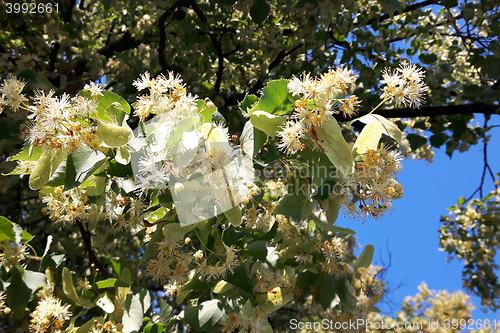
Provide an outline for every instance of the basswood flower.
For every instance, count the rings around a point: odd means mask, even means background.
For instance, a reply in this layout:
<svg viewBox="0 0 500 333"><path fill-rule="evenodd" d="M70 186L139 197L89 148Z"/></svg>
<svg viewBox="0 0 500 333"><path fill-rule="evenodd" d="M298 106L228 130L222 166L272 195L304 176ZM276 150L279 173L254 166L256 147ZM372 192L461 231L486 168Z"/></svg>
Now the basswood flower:
<svg viewBox="0 0 500 333"><path fill-rule="evenodd" d="M283 130L278 133L281 138L281 142L277 147L282 150L287 154L294 154L303 148L303 144L300 142L300 138L303 134L303 127L301 122L296 122L290 121L285 123L284 127L282 127Z"/></svg>
<svg viewBox="0 0 500 333"><path fill-rule="evenodd" d="M0 102L1 105L7 105L12 107L13 111L17 111L22 103L28 100L22 92L26 84L26 82L21 79L19 79L15 76L11 76L4 80L4 81L0 87L0 91L2 100ZM0 112L1 113L2 108Z"/></svg>
<svg viewBox="0 0 500 333"><path fill-rule="evenodd" d="M104 91L105 87L104 84L99 83L97 84L93 83L95 82L90 82L90 84L87 84L85 85L83 90L85 91L89 91L94 98L98 97L99 96L103 96L102 91Z"/></svg>
<svg viewBox="0 0 500 333"><path fill-rule="evenodd" d="M65 321L70 319L72 315L69 310L70 304L62 305L61 300L53 296L47 296L38 302L38 306L36 308L30 315L32 317L30 327L30 332L37 333L46 333L48 332L59 333L64 325Z"/></svg>
<svg viewBox="0 0 500 333"><path fill-rule="evenodd" d="M394 98L396 106L397 107L403 104L408 107L418 108L425 100L424 93L428 90L428 86L422 81L425 72L423 69L419 69L407 62L403 62L397 70L393 70L386 68L383 72L383 80L380 82L387 84L382 88L383 92L381 96L382 99L387 99Z"/></svg>

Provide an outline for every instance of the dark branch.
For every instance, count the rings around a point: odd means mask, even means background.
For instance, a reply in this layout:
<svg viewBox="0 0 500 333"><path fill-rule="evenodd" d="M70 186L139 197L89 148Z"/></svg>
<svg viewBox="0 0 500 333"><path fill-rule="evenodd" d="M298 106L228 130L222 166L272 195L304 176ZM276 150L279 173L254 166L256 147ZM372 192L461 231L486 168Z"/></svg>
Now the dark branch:
<svg viewBox="0 0 500 333"><path fill-rule="evenodd" d="M392 14L384 14L376 18L371 19L364 25L368 26L375 22L381 22L390 18L393 16L396 16L402 14L431 5L439 4L440 0L427 0L420 3L417 3L413 5L411 5L405 8L401 11L396 10ZM357 22L355 26L359 25L362 23Z"/></svg>
<svg viewBox="0 0 500 333"><path fill-rule="evenodd" d="M64 23L66 23L66 24L70 22L72 17L73 9L74 8L76 4L76 0L71 0L69 6L66 11L64 15Z"/></svg>
<svg viewBox="0 0 500 333"><path fill-rule="evenodd" d="M165 52L164 52L166 45L166 35L165 30L167 23L167 19L173 14L175 10L181 6L181 2L178 1L163 13L159 20L159 35L160 37L158 49L159 58L159 62L163 72L167 72L171 68L167 63L165 56Z"/></svg>
<svg viewBox="0 0 500 333"><path fill-rule="evenodd" d="M225 99L225 106L235 105L244 99L247 94L256 94L264 85L263 79L258 79L256 83L245 93L231 94L227 95ZM267 71L268 73L289 55L297 50L305 44L299 43L298 45L291 49L287 51L282 50L272 62L269 66Z"/></svg>
<svg viewBox="0 0 500 333"><path fill-rule="evenodd" d="M423 107L419 109L404 108L386 109L379 109L374 112L387 118L402 118L427 117L442 115L467 114L500 114L500 106L481 103L476 103L474 104L456 105ZM337 114L333 116L340 122L351 120L353 118L345 117L341 114ZM355 116L357 118L368 113L369 112L361 112Z"/></svg>
<svg viewBox="0 0 500 333"><path fill-rule="evenodd" d="M299 44L290 50L286 51L284 48L282 51L280 51L276 58L272 61L268 68L268 72L269 72L274 68L280 64L286 57L287 56L291 54L300 48L305 44L303 43L299 43Z"/></svg>
<svg viewBox="0 0 500 333"><path fill-rule="evenodd" d="M214 47L216 51L218 59L218 68L216 76L216 82L214 86L214 92L218 95L222 81L223 70L224 68L224 55L220 38L218 39L211 27L208 35L211 40ZM207 18L198 6L194 0L191 0L190 3L191 6L202 22L208 22Z"/></svg>
<svg viewBox="0 0 500 333"><path fill-rule="evenodd" d="M33 226L46 220L49 218L48 215L44 215L39 218L32 221L23 223L24 222L18 223L18 224L23 227L26 227Z"/></svg>
<svg viewBox="0 0 500 333"><path fill-rule="evenodd" d="M110 29L108 33L107 40L106 38L105 46L109 45L112 35L114 29L117 21L117 19L114 19L112 22Z"/></svg>
<svg viewBox="0 0 500 333"><path fill-rule="evenodd" d="M88 255L90 264L94 264L96 268L98 268L100 273L104 276L109 278L112 277L111 275L98 259L93 250L92 246L91 237L91 233L87 230L85 228L81 221L77 220L76 219L76 224L77 224L81 233L84 243L85 251Z"/></svg>
<svg viewBox="0 0 500 333"><path fill-rule="evenodd" d="M55 65L57 61L57 56L60 46L61 45L57 42L55 42L52 47L50 51L49 60L49 70L50 72L54 72L55 70Z"/></svg>
<svg viewBox="0 0 500 333"><path fill-rule="evenodd" d="M0 201L0 204L8 206L18 202L27 201L39 198L39 196L37 195L29 197L25 198L22 198L14 200L4 201Z"/></svg>
<svg viewBox="0 0 500 333"><path fill-rule="evenodd" d="M99 49L97 53L101 54L109 58L113 56L117 52L122 52L126 50L134 48L140 45L142 43L131 36L130 31L126 31L120 39L105 46Z"/></svg>
<svg viewBox="0 0 500 333"><path fill-rule="evenodd" d="M493 85L491 88L493 89L497 89L500 88L500 77Z"/></svg>
<svg viewBox="0 0 500 333"><path fill-rule="evenodd" d="M483 194L483 188L487 172L488 170L489 175L492 179L493 183L495 184L495 188L497 188L497 185L495 183L496 180L494 175L488 162L487 147L488 149L488 140L484 140L483 155L483 160L484 164L482 173L479 187L474 191L470 197L466 199L466 202L470 201L478 191L481 199L484 197ZM484 124L483 128L485 129L488 128L488 118L486 118Z"/></svg>

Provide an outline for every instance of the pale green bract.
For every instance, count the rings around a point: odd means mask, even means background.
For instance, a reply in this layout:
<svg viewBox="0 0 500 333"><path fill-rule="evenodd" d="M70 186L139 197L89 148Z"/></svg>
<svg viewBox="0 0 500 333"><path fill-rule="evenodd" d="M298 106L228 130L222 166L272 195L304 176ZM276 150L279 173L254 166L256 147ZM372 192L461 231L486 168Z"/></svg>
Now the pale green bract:
<svg viewBox="0 0 500 333"><path fill-rule="evenodd" d="M337 121L332 117L326 119L318 125L314 127L317 137L317 143L324 151L332 163L342 174L347 175L352 174L354 170L354 160L349 146L343 137L341 129Z"/></svg>

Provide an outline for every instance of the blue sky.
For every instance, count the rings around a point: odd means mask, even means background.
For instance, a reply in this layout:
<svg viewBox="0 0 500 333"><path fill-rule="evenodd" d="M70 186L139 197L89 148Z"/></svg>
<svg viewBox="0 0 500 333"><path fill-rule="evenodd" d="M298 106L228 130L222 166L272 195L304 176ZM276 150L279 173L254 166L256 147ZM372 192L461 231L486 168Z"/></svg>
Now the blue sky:
<svg viewBox="0 0 500 333"><path fill-rule="evenodd" d="M404 169L397 180L404 186L404 197L394 202L394 210L392 214L378 221L368 220L364 225L358 221L339 217L335 225L352 228L357 232L358 242L363 245L373 244L376 250L373 263L378 264L387 263L391 252L391 266L387 274L386 279L391 287L401 286L389 293L387 300L390 304L381 304L380 308L385 312L392 313L400 309L399 305L407 295L415 295L421 282L425 281L431 290L462 290L461 271L464 264L456 259L449 263L446 261L447 253L438 251L440 216L448 214L447 207L454 205L460 196L469 197L479 185L483 166L483 144L481 142L464 153L455 153L451 159L445 153L444 149L437 150L433 164L422 160L403 160ZM500 145L500 128L495 128L490 131L492 137L488 146L489 163L494 173L500 172L500 157L497 150ZM473 313L474 318L499 319L498 314L481 312L480 298L472 297L476 309ZM500 116L494 116L488 124L500 124ZM485 187L487 193L494 188L490 180ZM479 121L482 125L484 118L479 115L474 122Z"/></svg>

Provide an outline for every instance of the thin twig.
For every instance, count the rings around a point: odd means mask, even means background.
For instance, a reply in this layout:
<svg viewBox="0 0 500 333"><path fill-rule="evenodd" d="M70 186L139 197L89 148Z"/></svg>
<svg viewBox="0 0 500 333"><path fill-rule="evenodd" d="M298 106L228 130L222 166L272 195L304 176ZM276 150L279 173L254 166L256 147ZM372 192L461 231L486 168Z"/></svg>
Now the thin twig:
<svg viewBox="0 0 500 333"><path fill-rule="evenodd" d="M216 82L214 86L214 91L217 95L219 93L222 82L222 78L224 67L224 54L222 48L221 39L222 35L220 35L218 39L211 27L208 35L211 40L214 47L216 51L218 59L218 67L216 77ZM190 0L190 4L192 8L198 16L202 22L208 22L208 19L198 6L194 0Z"/></svg>
<svg viewBox="0 0 500 333"><path fill-rule="evenodd" d="M29 197L26 198L23 198L15 200L5 201L0 201L0 205L6 205L6 207L14 204L19 202L32 200L35 199L39 198L39 196L37 195Z"/></svg>
<svg viewBox="0 0 500 333"><path fill-rule="evenodd" d="M401 11L396 10L392 14L392 16L395 16L410 12L411 11L418 9L420 9L427 6L439 4L440 0L428 0L420 3L418 3L408 6ZM364 26L368 26L375 22L381 22L390 18L391 18L391 14L383 14L376 18L370 19ZM354 26L362 24L359 22L355 24L356 25Z"/></svg>
<svg viewBox="0 0 500 333"><path fill-rule="evenodd" d="M178 1L174 4L167 10L163 13L159 20L159 35L160 37L158 49L159 59L160 66L161 66L163 71L166 72L170 69L170 67L167 62L165 57L166 37L165 29L167 24L167 20L174 12L177 8L181 6L181 1Z"/></svg>
<svg viewBox="0 0 500 333"><path fill-rule="evenodd" d="M487 172L492 179L493 183L495 184L496 179L488 162L488 157L487 153L488 141L484 139L483 154L483 158L484 164L482 173L479 187L474 191L470 197L466 199L466 202L470 201L474 196L475 194L479 192L480 198L484 198L483 192L483 188ZM488 128L488 120L486 117L483 127L484 129ZM496 184L494 188L497 188Z"/></svg>
<svg viewBox="0 0 500 333"><path fill-rule="evenodd" d="M93 250L91 242L91 233L87 230L85 228L83 224L77 218L76 223L79 228L84 242L85 250L85 251L88 255L90 263L95 265L96 268L98 268L100 273L104 276L109 278L112 277L111 275L98 259L94 251Z"/></svg>
<svg viewBox="0 0 500 333"><path fill-rule="evenodd" d="M45 215L35 220L28 222L24 222L18 223L19 225L23 227L27 227L35 225L44 221L48 219L49 218L48 215Z"/></svg>

